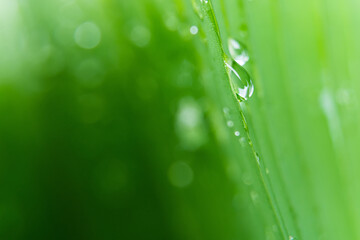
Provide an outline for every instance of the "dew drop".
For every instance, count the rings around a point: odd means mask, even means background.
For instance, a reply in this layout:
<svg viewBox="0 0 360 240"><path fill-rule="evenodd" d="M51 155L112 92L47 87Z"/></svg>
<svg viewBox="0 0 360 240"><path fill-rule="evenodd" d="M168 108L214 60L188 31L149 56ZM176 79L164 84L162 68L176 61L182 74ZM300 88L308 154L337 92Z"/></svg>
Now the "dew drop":
<svg viewBox="0 0 360 240"><path fill-rule="evenodd" d="M243 148L246 144L246 141L245 137L241 137L239 140L240 143Z"/></svg>
<svg viewBox="0 0 360 240"><path fill-rule="evenodd" d="M258 154L259 153L255 153L255 157L258 165L260 166L261 165L260 162L260 158Z"/></svg>
<svg viewBox="0 0 360 240"><path fill-rule="evenodd" d="M236 136L240 136L240 132L239 131L235 131L234 134Z"/></svg>
<svg viewBox="0 0 360 240"><path fill-rule="evenodd" d="M232 38L229 38L228 43L228 47L231 57L241 66L245 65L249 60L249 57L248 52L245 46L238 41Z"/></svg>
<svg viewBox="0 0 360 240"><path fill-rule="evenodd" d="M190 27L190 32L192 35L196 35L198 32L198 27L194 25Z"/></svg>
<svg viewBox="0 0 360 240"><path fill-rule="evenodd" d="M291 236L289 236L289 240L295 240L295 237Z"/></svg>
<svg viewBox="0 0 360 240"><path fill-rule="evenodd" d="M227 122L227 126L229 127L233 127L234 126L234 122L230 120L228 121Z"/></svg>
<svg viewBox="0 0 360 240"><path fill-rule="evenodd" d="M199 0L192 0L192 2L193 8L198 17L202 20L204 18L203 14L201 10L201 7L199 3Z"/></svg>
<svg viewBox="0 0 360 240"><path fill-rule="evenodd" d="M232 91L233 91L236 97L240 102L244 101L248 99L252 96L254 90L254 86L252 82L251 78L247 71L236 62L234 61L233 60L231 65L226 62L225 63L226 67L228 70Z"/></svg>
<svg viewBox="0 0 360 240"><path fill-rule="evenodd" d="M224 107L223 110L224 114L227 115L228 115L230 110L228 109L230 108Z"/></svg>

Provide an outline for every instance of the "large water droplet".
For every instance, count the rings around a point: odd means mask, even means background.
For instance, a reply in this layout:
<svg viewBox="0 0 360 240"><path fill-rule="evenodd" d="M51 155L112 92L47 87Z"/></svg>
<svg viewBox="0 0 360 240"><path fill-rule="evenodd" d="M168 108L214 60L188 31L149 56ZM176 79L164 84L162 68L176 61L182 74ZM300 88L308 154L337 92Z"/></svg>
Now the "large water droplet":
<svg viewBox="0 0 360 240"><path fill-rule="evenodd" d="M249 60L249 57L248 52L245 46L238 41L232 38L229 38L228 43L228 47L231 57L241 66L245 65Z"/></svg>
<svg viewBox="0 0 360 240"><path fill-rule="evenodd" d="M236 97L240 102L246 100L252 96L254 89L254 87L250 76L246 70L234 61L233 60L231 65L226 62L225 63L226 67L227 67L231 85L232 90L234 93Z"/></svg>

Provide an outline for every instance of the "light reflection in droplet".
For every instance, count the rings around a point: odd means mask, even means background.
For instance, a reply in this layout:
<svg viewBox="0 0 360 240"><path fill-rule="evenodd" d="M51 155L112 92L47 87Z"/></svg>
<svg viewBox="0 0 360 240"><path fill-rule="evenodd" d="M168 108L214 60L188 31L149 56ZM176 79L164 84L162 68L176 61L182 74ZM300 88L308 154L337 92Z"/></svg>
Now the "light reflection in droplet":
<svg viewBox="0 0 360 240"><path fill-rule="evenodd" d="M198 27L194 25L190 27L190 32L192 35L196 35L198 32Z"/></svg>

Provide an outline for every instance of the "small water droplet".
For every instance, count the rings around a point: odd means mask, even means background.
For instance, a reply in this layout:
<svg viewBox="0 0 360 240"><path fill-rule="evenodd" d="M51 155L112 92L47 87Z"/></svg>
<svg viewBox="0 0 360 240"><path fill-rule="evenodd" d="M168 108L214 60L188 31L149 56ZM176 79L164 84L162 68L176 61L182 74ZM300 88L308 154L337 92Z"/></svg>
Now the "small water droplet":
<svg viewBox="0 0 360 240"><path fill-rule="evenodd" d="M245 137L241 137L239 140L239 141L242 147L243 146L244 147L246 143L246 141Z"/></svg>
<svg viewBox="0 0 360 240"><path fill-rule="evenodd" d="M229 127L233 127L234 126L234 122L230 120L228 121L227 122L227 126Z"/></svg>
<svg viewBox="0 0 360 240"><path fill-rule="evenodd" d="M192 35L196 35L198 32L198 27L194 25L190 27L190 32Z"/></svg>
<svg viewBox="0 0 360 240"><path fill-rule="evenodd" d="M254 86L253 84L250 76L246 70L234 61L233 60L231 65L226 62L225 63L226 68L227 66L231 86L232 90L234 93L236 97L240 102L249 99L252 95L254 90Z"/></svg>
<svg viewBox="0 0 360 240"><path fill-rule="evenodd" d="M201 7L199 4L199 0L192 0L192 2L193 8L198 17L202 20L204 17L202 12Z"/></svg>
<svg viewBox="0 0 360 240"><path fill-rule="evenodd" d="M295 240L295 237L294 237L290 235L289 238L289 240Z"/></svg>
<svg viewBox="0 0 360 240"><path fill-rule="evenodd" d="M241 66L245 65L249 60L249 57L248 52L244 45L242 44L238 41L232 38L229 38L228 43L228 47L231 57Z"/></svg>
<svg viewBox="0 0 360 240"><path fill-rule="evenodd" d="M225 107L224 106L223 111L225 115L229 114L229 110L230 112L229 108Z"/></svg>
<svg viewBox="0 0 360 240"><path fill-rule="evenodd" d="M234 134L236 136L240 136L240 132L239 131L235 131Z"/></svg>
<svg viewBox="0 0 360 240"><path fill-rule="evenodd" d="M260 158L258 154L259 153L255 153L255 157L257 162L259 166L261 165L260 162Z"/></svg>

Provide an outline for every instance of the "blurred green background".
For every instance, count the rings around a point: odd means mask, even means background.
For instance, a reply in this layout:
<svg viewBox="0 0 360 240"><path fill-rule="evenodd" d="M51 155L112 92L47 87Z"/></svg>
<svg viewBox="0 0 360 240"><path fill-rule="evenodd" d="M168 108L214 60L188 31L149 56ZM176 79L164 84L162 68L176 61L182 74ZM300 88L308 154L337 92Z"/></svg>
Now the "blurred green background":
<svg viewBox="0 0 360 240"><path fill-rule="evenodd" d="M190 240L311 239L360 239L360 199L359 124L360 60L359 3L354 0L339 1L323 0L288 1L284 0L133 0L0 0L0 239L186 239ZM244 67L251 77L255 88L253 96L240 104L232 92L224 62L232 58L227 43L230 38L236 39L246 47L251 60Z"/></svg>

